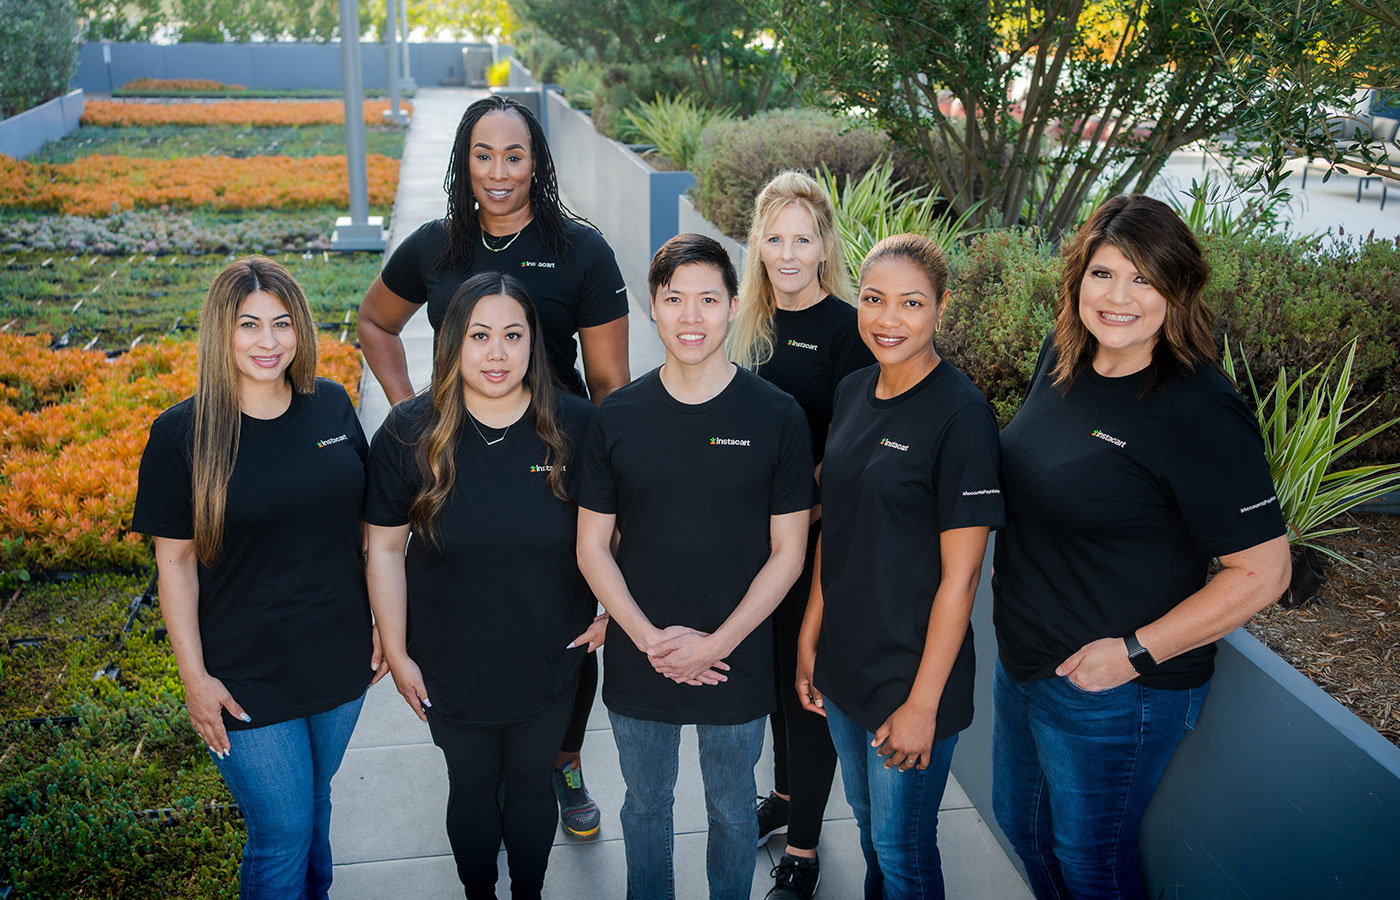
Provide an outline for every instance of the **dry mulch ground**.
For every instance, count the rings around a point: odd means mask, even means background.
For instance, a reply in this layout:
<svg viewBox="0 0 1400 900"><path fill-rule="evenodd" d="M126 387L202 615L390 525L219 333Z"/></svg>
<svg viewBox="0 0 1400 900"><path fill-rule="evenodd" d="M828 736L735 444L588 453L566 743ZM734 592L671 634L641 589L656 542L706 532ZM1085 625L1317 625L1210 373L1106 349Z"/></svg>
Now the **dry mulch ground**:
<svg viewBox="0 0 1400 900"><path fill-rule="evenodd" d="M1329 547L1358 565L1353 567L1334 562L1326 567L1327 577L1315 603L1290 611L1273 604L1245 624L1247 630L1393 743L1400 744L1400 516L1356 514L1347 518L1360 530L1329 539Z"/></svg>

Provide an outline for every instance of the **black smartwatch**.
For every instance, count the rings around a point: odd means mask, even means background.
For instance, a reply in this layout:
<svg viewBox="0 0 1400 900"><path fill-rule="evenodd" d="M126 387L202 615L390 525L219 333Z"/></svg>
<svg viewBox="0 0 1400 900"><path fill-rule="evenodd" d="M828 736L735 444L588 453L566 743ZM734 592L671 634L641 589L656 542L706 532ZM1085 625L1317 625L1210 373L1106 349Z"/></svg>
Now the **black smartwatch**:
<svg viewBox="0 0 1400 900"><path fill-rule="evenodd" d="M1134 632L1123 637L1128 653L1129 661L1138 674L1146 674L1155 669L1157 663L1148 650L1140 644Z"/></svg>

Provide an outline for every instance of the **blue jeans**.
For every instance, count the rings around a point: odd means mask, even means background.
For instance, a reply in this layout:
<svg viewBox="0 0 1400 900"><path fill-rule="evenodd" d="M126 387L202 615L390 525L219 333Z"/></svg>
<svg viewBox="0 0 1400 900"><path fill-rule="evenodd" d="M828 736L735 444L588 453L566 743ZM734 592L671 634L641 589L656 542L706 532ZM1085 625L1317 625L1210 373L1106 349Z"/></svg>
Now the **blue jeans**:
<svg viewBox="0 0 1400 900"><path fill-rule="evenodd" d="M222 760L215 757L216 765L243 812L247 833L240 873L240 898L249 900L324 900L332 880L332 862L329 835L331 780L339 766L356 723L364 695L326 712L262 727L227 732L232 751Z"/></svg>
<svg viewBox="0 0 1400 900"><path fill-rule="evenodd" d="M1187 690L1146 689L1134 681L1103 692L1088 692L1060 676L1019 684L997 662L994 675L993 808L997 821L1025 865L1030 886L1039 900L1107 898L1139 900L1145 896L1138 865L1138 832L1145 810L1181 738L1194 726L1209 685Z"/></svg>
<svg viewBox="0 0 1400 900"><path fill-rule="evenodd" d="M859 828L861 847L867 866L864 895L867 900L936 900L945 896L937 838L938 811L947 781L956 735L935 742L931 749L931 762L926 770L885 768L886 757L878 755L872 744L875 736L826 698L824 706L828 725L840 764L847 801L853 810Z"/></svg>
<svg viewBox="0 0 1400 900"><path fill-rule="evenodd" d="M681 726L649 720L634 719L609 711L626 793L620 812L627 866L628 900L674 900L673 839L673 808ZM748 900L753 879L757 833L754 769L761 754L766 720L766 716L737 726L697 725L700 763L708 818L706 869L711 900Z"/></svg>

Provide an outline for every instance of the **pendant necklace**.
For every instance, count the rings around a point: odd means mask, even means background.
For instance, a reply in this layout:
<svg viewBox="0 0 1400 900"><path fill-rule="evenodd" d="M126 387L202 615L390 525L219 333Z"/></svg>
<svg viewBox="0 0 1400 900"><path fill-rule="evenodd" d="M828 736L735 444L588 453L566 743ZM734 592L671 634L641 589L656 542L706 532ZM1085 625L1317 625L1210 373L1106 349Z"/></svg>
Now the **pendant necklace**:
<svg viewBox="0 0 1400 900"><path fill-rule="evenodd" d="M481 233L481 241L484 247L489 251L498 253L506 250L514 243L533 220L532 216L520 230L513 235L500 247L493 247L487 241L486 236L486 232L483 227Z"/></svg>
<svg viewBox="0 0 1400 900"><path fill-rule="evenodd" d="M504 440L513 424L506 426L502 433L494 439L488 440L482 431L480 426L468 410L467 415L474 428L483 441L488 446L492 446L501 442Z"/></svg>

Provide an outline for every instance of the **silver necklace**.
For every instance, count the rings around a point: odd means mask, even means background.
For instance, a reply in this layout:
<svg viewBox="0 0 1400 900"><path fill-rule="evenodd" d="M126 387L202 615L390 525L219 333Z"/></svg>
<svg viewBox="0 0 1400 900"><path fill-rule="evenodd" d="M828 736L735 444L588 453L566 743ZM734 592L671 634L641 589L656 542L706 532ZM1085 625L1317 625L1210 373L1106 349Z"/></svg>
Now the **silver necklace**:
<svg viewBox="0 0 1400 900"><path fill-rule="evenodd" d="M487 439L476 419L468 411L467 415L474 428L483 441L488 446L492 446L503 441L507 435L510 427L515 423L512 423L505 428L499 436L492 440Z"/></svg>
<svg viewBox="0 0 1400 900"><path fill-rule="evenodd" d="M523 227L507 240L505 244L499 247L494 247L489 244L486 239L486 232L484 228L481 231L481 240L484 247L489 251L498 253L503 252L507 249L514 243L533 220L532 216Z"/></svg>

